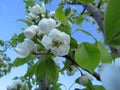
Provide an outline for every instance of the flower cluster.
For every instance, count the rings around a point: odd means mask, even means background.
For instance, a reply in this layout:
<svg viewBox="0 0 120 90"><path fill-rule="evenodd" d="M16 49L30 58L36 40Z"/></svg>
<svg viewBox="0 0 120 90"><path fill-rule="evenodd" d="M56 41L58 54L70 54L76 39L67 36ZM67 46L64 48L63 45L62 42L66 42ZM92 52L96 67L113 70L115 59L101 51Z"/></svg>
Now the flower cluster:
<svg viewBox="0 0 120 90"><path fill-rule="evenodd" d="M9 69L9 62L5 60L4 61L4 57L1 53L0 56L0 72L8 71Z"/></svg>
<svg viewBox="0 0 120 90"><path fill-rule="evenodd" d="M47 18L43 17L37 22L39 23L30 26L24 30L24 34L26 38L23 43L18 44L18 45L15 49L16 53L17 51L18 57L22 58L26 57L34 51L35 51L35 48L39 46L38 43L36 44L33 39L33 38L37 39L37 41L45 47L46 51L51 51L51 53L52 53L56 56L63 56L68 54L69 53L70 45L69 47L70 41L70 36L64 32L62 32L58 29L57 28L56 19L52 18L53 17ZM45 13L46 11L46 9L44 3L42 3L40 7L38 4L37 4L30 8L30 12L29 14L31 13L35 15L41 14L40 15ZM33 17L38 20L36 17L38 16Z"/></svg>
<svg viewBox="0 0 120 90"><path fill-rule="evenodd" d="M7 86L7 90L29 90L28 85L23 82L19 79L16 80L11 84Z"/></svg>
<svg viewBox="0 0 120 90"><path fill-rule="evenodd" d="M46 10L44 2L43 1L40 5L38 4L34 5L34 6L29 8L29 12L27 16L26 17L27 19L32 20L39 20L41 18L39 17L44 17Z"/></svg>

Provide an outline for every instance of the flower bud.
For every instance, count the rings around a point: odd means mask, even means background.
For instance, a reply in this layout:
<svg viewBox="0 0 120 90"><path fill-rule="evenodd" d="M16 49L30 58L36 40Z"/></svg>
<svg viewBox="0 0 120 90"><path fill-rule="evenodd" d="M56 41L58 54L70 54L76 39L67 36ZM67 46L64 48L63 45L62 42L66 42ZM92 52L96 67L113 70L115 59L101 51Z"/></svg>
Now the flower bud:
<svg viewBox="0 0 120 90"><path fill-rule="evenodd" d="M38 26L34 25L33 25L29 27L24 31L24 34L26 37L31 39L32 38L37 34L38 30Z"/></svg>

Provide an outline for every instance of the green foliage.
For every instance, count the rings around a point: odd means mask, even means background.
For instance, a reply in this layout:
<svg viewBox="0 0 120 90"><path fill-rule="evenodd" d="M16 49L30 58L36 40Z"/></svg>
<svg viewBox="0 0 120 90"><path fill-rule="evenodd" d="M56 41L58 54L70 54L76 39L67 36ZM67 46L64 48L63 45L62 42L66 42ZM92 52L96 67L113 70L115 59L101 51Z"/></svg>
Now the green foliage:
<svg viewBox="0 0 120 90"><path fill-rule="evenodd" d="M26 12L29 12L29 7L31 7L35 4L35 0L24 0L22 1L26 4L25 9L26 7Z"/></svg>
<svg viewBox="0 0 120 90"><path fill-rule="evenodd" d="M101 59L100 59L102 63L111 63L112 61L112 57L110 53L109 51L108 53L108 50L102 43L98 42L96 42L96 46L97 46L99 50L101 55Z"/></svg>
<svg viewBox="0 0 120 90"><path fill-rule="evenodd" d="M82 15L79 15L75 20L74 22L79 25L83 22L84 19Z"/></svg>
<svg viewBox="0 0 120 90"><path fill-rule="evenodd" d="M22 33L18 35L16 34L15 33L9 42L12 47L16 47L17 44L23 42L25 38L24 33Z"/></svg>
<svg viewBox="0 0 120 90"><path fill-rule="evenodd" d="M62 24L66 25L67 23L67 19L63 10L63 6L61 4L57 9L55 13L56 17L60 20Z"/></svg>
<svg viewBox="0 0 120 90"><path fill-rule="evenodd" d="M120 5L119 6L120 0L108 0L108 5L105 15L105 39L106 43L113 46L117 46L120 45L120 9L119 11Z"/></svg>
<svg viewBox="0 0 120 90"><path fill-rule="evenodd" d="M86 4L91 3L95 0L76 0L79 2L83 4Z"/></svg>
<svg viewBox="0 0 120 90"><path fill-rule="evenodd" d="M4 41L0 40L0 46L4 46Z"/></svg>
<svg viewBox="0 0 120 90"><path fill-rule="evenodd" d="M90 72L94 72L95 69L99 63L100 59L100 52L98 48L92 44L85 42L81 44L80 44L78 48L75 53L75 59L76 61L81 67L86 69L90 71Z"/></svg>
<svg viewBox="0 0 120 90"><path fill-rule="evenodd" d="M27 63L29 61L34 59L35 58L29 55L28 57L22 58L16 58L13 63L13 65L17 67Z"/></svg>
<svg viewBox="0 0 120 90"><path fill-rule="evenodd" d="M103 86L99 86L98 85L94 86L95 90L105 90Z"/></svg>
<svg viewBox="0 0 120 90"><path fill-rule="evenodd" d="M45 77L47 68L46 67L47 60L43 60L39 62L38 62L36 67L35 74L36 76L38 81L44 79Z"/></svg>
<svg viewBox="0 0 120 90"><path fill-rule="evenodd" d="M25 23L26 25L31 26L32 24L32 22L28 20L23 19L19 19L16 21L20 21Z"/></svg>
<svg viewBox="0 0 120 90"><path fill-rule="evenodd" d="M44 0L45 4L50 3L51 3L52 0ZM38 0L40 1L42 0Z"/></svg>
<svg viewBox="0 0 120 90"><path fill-rule="evenodd" d="M96 42L97 40L91 33L86 31L87 30L80 29L80 31L84 33L89 36L91 36Z"/></svg>
<svg viewBox="0 0 120 90"><path fill-rule="evenodd" d="M28 70L24 76L27 77L31 77L35 74L36 68L38 63L35 63L37 64L32 65Z"/></svg>
<svg viewBox="0 0 120 90"><path fill-rule="evenodd" d="M48 59L46 63L47 70L46 71L48 82L48 83L53 84L55 84L57 82L58 78L58 72L55 64L53 60L49 59Z"/></svg>
<svg viewBox="0 0 120 90"><path fill-rule="evenodd" d="M67 69L69 69L72 63L71 64L70 60L66 60L63 64L64 64L64 66L61 71L62 72Z"/></svg>
<svg viewBox="0 0 120 90"><path fill-rule="evenodd" d="M54 62L54 61L49 58L46 59L39 62L38 63L36 67L35 74L38 80L41 80L45 78L45 76L46 76L49 83L51 84L55 84L57 82L58 78L58 73L57 68Z"/></svg>
<svg viewBox="0 0 120 90"><path fill-rule="evenodd" d="M73 49L78 48L78 44L76 40L72 37L70 39L70 48Z"/></svg>
<svg viewBox="0 0 120 90"><path fill-rule="evenodd" d="M54 85L49 89L52 90L63 90L59 87L63 84L58 83Z"/></svg>

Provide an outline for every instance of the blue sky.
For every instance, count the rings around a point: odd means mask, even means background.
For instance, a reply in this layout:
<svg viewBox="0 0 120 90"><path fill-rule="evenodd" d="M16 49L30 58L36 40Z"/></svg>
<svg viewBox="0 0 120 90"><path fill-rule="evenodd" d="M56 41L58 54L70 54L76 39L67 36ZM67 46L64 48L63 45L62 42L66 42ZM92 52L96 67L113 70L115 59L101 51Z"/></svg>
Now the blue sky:
<svg viewBox="0 0 120 90"><path fill-rule="evenodd" d="M24 4L22 0L2 0L0 3L0 32L1 30L0 35L0 39L4 40L4 41L8 40L12 37L14 33L18 33L17 34L21 33L21 32L20 28L25 26L26 25L21 22L17 22L17 19L21 18L25 18L25 11ZM24 75L26 68L25 64L24 66L13 69L11 73L7 75L2 78L0 78L0 90L6 90L6 86L11 83L12 83L12 77L13 79L15 75L16 76ZM75 78L76 78L77 75L77 78L79 74L78 72L75 76L71 77L63 76L65 77L61 76L60 81L61 81L68 87L66 88L70 87L70 86ZM74 37L80 42L86 41L93 42L93 39L89 37L82 33L76 33L75 32ZM97 27L89 24L84 24L87 22L84 22L83 29L87 30L91 32L93 34L98 38L99 38L99 34L98 36L95 29ZM14 51L11 49L9 49L7 53L8 53L8 57L9 55L13 61L14 60L16 55ZM57 6L57 3L55 2L51 4L51 7L48 6L46 7L50 9L48 10L55 10ZM72 28L75 29L75 26Z"/></svg>

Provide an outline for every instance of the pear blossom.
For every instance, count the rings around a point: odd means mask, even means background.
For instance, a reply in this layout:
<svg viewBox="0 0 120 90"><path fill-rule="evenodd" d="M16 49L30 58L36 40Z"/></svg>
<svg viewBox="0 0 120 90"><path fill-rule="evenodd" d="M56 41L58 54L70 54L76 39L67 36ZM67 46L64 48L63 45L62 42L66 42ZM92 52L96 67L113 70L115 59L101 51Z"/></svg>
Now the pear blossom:
<svg viewBox="0 0 120 90"><path fill-rule="evenodd" d="M50 13L50 17L55 17L55 11L51 11Z"/></svg>
<svg viewBox="0 0 120 90"><path fill-rule="evenodd" d="M33 13L27 13L29 14L25 17L29 20L35 20L33 19L38 20L41 19L39 18L41 17Z"/></svg>
<svg viewBox="0 0 120 90"><path fill-rule="evenodd" d="M19 89L24 86L24 83L19 79L16 80L11 84L7 86L7 90L18 90L19 87Z"/></svg>
<svg viewBox="0 0 120 90"><path fill-rule="evenodd" d="M50 33L47 35L45 35L41 41L41 42L46 49L49 50L50 49L53 54L57 56L63 56L68 54L69 52L69 50L70 46L69 48L70 40L70 36L67 34L63 32L60 32L60 31L56 29L52 29Z"/></svg>
<svg viewBox="0 0 120 90"><path fill-rule="evenodd" d="M120 90L120 66L113 64L103 64L101 68L100 77L104 87L105 87L106 90Z"/></svg>
<svg viewBox="0 0 120 90"><path fill-rule="evenodd" d="M45 5L43 1L41 5L41 6L38 4L37 4L30 8L30 12L38 15L39 14L47 12L46 11Z"/></svg>
<svg viewBox="0 0 120 90"><path fill-rule="evenodd" d="M32 51L33 50L35 45L33 41L29 39L25 39L24 42L18 44L18 45L15 49L16 53L17 53L19 58L23 58L28 56Z"/></svg>
<svg viewBox="0 0 120 90"><path fill-rule="evenodd" d="M17 86L13 83L12 84L7 86L7 90L17 90Z"/></svg>
<svg viewBox="0 0 120 90"><path fill-rule="evenodd" d="M40 19L40 15L42 17L46 16L44 15L46 11L46 8L44 3L43 1L40 5L38 4L34 5L33 7L29 8L30 13L27 13L29 14L25 17L29 20L35 20L39 21Z"/></svg>
<svg viewBox="0 0 120 90"><path fill-rule="evenodd" d="M42 32L47 33L49 32L56 27L56 21L54 19L50 18L46 19L48 18L44 18L41 20L40 21L38 25L39 28Z"/></svg>
<svg viewBox="0 0 120 90"><path fill-rule="evenodd" d="M38 26L34 25L31 26L26 29L25 29L24 34L27 38L31 38L30 39L34 37L38 32L39 31Z"/></svg>

